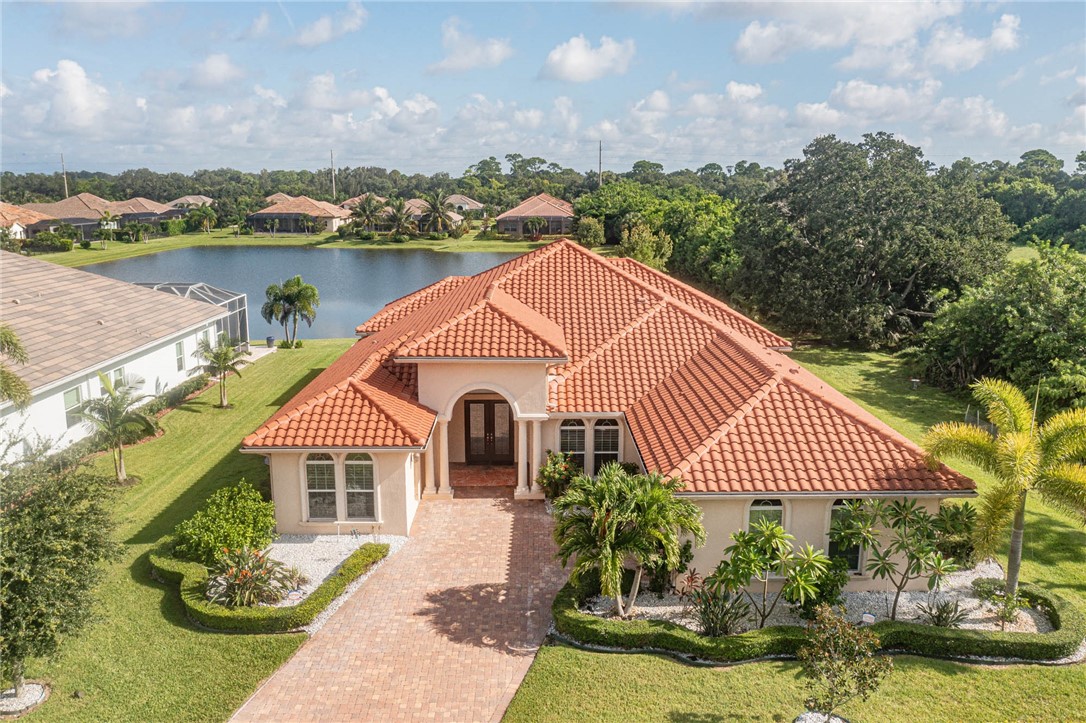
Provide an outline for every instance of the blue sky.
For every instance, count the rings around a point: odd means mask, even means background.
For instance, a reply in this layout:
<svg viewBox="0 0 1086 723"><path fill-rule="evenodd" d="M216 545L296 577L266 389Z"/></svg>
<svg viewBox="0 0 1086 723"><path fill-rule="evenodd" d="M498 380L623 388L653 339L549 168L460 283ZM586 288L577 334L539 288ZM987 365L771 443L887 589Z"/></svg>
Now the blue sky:
<svg viewBox="0 0 1086 723"><path fill-rule="evenodd" d="M986 3L922 0L915 2L846 3L662 2L582 3L346 2L3 3L0 165L15 172L55 170L63 151L69 169L189 171L199 168L322 168L334 148L337 165L378 165L410 172L460 172L481 158L515 152L583 170L595 168L598 141L603 140L605 168L624 171L639 158L661 161L668 170L745 160L778 166L823 132L853 139L868 131L889 130L920 146L938 164L964 157L1013 160L1030 148L1045 147L1069 163L1086 145L1086 4L1075 2Z"/></svg>

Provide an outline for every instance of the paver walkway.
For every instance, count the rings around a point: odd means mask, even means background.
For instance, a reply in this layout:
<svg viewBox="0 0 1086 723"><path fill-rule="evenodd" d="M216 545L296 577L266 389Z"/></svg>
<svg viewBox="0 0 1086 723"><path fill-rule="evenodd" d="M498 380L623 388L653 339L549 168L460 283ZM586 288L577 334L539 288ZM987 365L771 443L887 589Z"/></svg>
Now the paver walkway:
<svg viewBox="0 0 1086 723"><path fill-rule="evenodd" d="M487 721L500 719L530 665L550 623L550 606L566 575L554 560L550 521L540 501L513 501L507 492L479 490L460 499L423 501L408 542L376 571L311 639L248 700L233 717L238 721L390 721L413 720Z"/></svg>

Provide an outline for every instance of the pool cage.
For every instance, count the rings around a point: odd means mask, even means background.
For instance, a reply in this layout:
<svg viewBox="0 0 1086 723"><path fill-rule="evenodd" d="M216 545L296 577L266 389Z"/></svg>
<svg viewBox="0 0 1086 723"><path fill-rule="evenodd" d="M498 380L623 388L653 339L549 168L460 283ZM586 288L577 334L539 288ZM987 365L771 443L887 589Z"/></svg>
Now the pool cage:
<svg viewBox="0 0 1086 723"><path fill-rule="evenodd" d="M217 334L226 333L229 338L237 340L240 348L249 349L249 333L246 294L223 289L201 282L191 283L175 282L153 283L137 283L137 285L178 296L219 306L229 311L229 316L216 321Z"/></svg>

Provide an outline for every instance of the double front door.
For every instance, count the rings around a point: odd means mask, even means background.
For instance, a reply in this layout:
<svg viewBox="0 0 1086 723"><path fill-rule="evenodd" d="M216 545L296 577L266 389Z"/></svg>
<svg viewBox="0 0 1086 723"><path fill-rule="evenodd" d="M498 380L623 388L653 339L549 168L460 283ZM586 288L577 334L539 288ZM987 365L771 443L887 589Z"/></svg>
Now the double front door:
<svg viewBox="0 0 1086 723"><path fill-rule="evenodd" d="M466 431L466 463L471 464L514 464L513 431L513 415L510 405L504 401L492 400L465 400Z"/></svg>

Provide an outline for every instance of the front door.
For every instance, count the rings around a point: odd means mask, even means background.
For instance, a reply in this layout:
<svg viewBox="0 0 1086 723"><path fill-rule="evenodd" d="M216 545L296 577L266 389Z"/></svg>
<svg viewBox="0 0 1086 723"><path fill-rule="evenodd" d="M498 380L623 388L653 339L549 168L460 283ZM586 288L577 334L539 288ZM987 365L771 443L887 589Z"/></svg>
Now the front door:
<svg viewBox="0 0 1086 723"><path fill-rule="evenodd" d="M514 463L513 444L513 417L510 405L506 402L493 400L465 400L466 433L466 463L471 464L510 464Z"/></svg>

